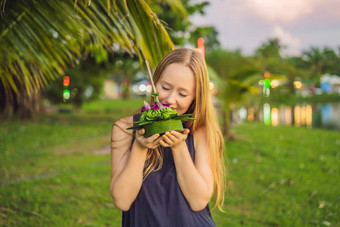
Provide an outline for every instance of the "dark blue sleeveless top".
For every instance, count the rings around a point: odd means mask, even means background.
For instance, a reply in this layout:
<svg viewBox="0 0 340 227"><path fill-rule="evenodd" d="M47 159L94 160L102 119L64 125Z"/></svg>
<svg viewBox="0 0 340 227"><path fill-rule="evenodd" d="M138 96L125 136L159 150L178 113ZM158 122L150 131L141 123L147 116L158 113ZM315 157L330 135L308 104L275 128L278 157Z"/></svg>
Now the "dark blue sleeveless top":
<svg viewBox="0 0 340 227"><path fill-rule="evenodd" d="M163 165L161 169L155 172L150 173L143 182L139 193L136 199L128 211L122 213L122 226L125 227L210 227L215 226L208 205L202 210L197 212L192 211L181 190L177 181L175 166L172 153L171 148L163 148ZM194 161L195 155L193 136L189 134L186 141L191 157ZM140 117L138 116L134 116L134 121Z"/></svg>

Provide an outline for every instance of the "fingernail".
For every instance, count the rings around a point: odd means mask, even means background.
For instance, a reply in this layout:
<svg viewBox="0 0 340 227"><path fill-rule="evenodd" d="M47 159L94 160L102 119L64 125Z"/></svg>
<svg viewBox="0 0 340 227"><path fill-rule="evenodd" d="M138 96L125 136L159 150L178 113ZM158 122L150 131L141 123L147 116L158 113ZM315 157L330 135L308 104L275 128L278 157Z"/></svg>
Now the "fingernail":
<svg viewBox="0 0 340 227"><path fill-rule="evenodd" d="M171 134L168 132L166 132L166 135L169 136Z"/></svg>
<svg viewBox="0 0 340 227"><path fill-rule="evenodd" d="M156 137L157 138L161 135L157 134Z"/></svg>
<svg viewBox="0 0 340 227"><path fill-rule="evenodd" d="M174 134L174 131L169 132L172 134Z"/></svg>
<svg viewBox="0 0 340 227"><path fill-rule="evenodd" d="M163 138L167 138L167 136L165 135L163 135Z"/></svg>

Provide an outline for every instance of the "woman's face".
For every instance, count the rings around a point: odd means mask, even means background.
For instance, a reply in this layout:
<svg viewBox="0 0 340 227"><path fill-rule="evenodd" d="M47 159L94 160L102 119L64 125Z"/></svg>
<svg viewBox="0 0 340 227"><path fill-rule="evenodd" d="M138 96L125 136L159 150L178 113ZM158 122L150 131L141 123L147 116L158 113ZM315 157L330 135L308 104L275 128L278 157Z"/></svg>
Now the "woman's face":
<svg viewBox="0 0 340 227"><path fill-rule="evenodd" d="M175 109L180 115L185 113L187 111L195 97L195 78L193 73L190 68L182 64L178 63L172 63L166 67L156 84L156 88L159 93L159 101L163 104L169 104L171 108Z"/></svg>

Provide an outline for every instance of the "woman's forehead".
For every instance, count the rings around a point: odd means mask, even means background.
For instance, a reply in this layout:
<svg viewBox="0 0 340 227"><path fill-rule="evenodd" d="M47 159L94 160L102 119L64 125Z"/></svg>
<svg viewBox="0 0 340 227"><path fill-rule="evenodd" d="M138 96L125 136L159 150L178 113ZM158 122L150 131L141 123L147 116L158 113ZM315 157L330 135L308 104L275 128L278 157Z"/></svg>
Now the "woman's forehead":
<svg viewBox="0 0 340 227"><path fill-rule="evenodd" d="M195 78L194 74L191 69L187 66L183 64L177 63L173 63L169 65L168 65L163 72L160 78L160 81L170 84L175 84L185 89L186 90L194 90L195 88Z"/></svg>

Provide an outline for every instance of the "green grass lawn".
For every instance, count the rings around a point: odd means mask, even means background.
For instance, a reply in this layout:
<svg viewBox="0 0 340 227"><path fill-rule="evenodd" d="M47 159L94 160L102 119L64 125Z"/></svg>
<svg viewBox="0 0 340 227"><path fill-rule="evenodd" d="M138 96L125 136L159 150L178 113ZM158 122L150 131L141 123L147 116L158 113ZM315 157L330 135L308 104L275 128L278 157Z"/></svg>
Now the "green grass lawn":
<svg viewBox="0 0 340 227"><path fill-rule="evenodd" d="M12 121L0 122L0 225L7 226L121 226L121 212L114 207L109 191L110 177L110 158L109 149L111 128L114 121L121 117L137 111L142 104L143 100L133 101L105 101L87 104L80 113L49 114L39 118L37 122L21 121ZM225 214L215 209L212 213L216 226L340 226L340 131L286 127L272 127L257 123L246 123L233 128L237 136L237 140L226 143L226 155L229 161L230 172L224 208Z"/></svg>

